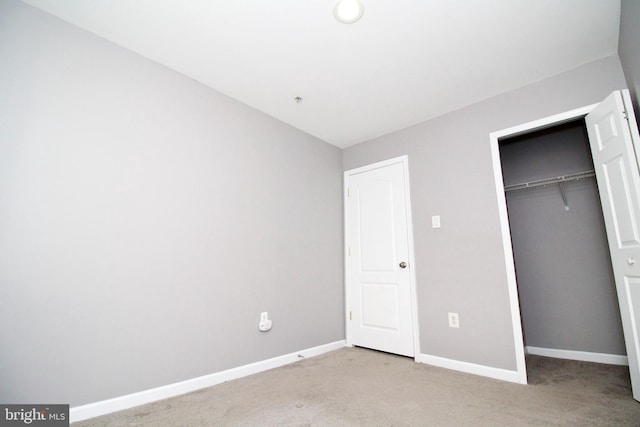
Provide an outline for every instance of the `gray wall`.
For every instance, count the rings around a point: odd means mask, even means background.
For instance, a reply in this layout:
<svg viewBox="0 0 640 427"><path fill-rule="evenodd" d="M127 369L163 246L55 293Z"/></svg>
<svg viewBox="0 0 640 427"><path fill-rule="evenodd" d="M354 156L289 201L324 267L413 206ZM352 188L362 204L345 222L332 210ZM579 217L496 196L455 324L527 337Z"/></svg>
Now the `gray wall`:
<svg viewBox="0 0 640 427"><path fill-rule="evenodd" d="M639 109L640 81L640 1L636 0L621 0L621 15L619 45L618 51L628 86L634 100L634 105L636 112L636 117L640 117Z"/></svg>
<svg viewBox="0 0 640 427"><path fill-rule="evenodd" d="M342 250L341 151L165 68L14 0L0 1L0 402L66 402L74 406L161 386L303 349L344 339ZM260 311L269 311L274 330L263 335L257 328Z"/></svg>
<svg viewBox="0 0 640 427"><path fill-rule="evenodd" d="M558 185L506 192L525 343L529 346L553 349L583 351L610 354L626 354L614 279L601 206L595 178L562 184L570 209L566 211ZM507 185L554 177L594 169L584 120L579 120L560 126L505 140L500 147L504 183Z"/></svg>
<svg viewBox="0 0 640 427"><path fill-rule="evenodd" d="M416 258L419 322L422 353L504 369L515 370L514 346L505 267L488 133L600 101L614 90L626 87L619 57L614 55L529 86L490 99L428 121L422 124L348 148L343 153L344 170L404 154L409 156L410 177ZM461 329L448 328L446 312L459 312ZM441 215L442 229L431 229L431 215Z"/></svg>

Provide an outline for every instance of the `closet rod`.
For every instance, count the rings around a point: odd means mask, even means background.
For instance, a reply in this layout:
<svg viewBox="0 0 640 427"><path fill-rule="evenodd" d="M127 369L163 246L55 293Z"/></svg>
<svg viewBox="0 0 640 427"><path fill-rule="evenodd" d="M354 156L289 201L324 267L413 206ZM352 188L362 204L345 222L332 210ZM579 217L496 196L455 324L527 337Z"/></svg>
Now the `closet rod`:
<svg viewBox="0 0 640 427"><path fill-rule="evenodd" d="M504 187L506 192L549 185L553 184L566 182L571 181L576 181L587 178L594 177L595 175L595 170L590 170L572 174L555 177L531 181L523 183L508 185Z"/></svg>

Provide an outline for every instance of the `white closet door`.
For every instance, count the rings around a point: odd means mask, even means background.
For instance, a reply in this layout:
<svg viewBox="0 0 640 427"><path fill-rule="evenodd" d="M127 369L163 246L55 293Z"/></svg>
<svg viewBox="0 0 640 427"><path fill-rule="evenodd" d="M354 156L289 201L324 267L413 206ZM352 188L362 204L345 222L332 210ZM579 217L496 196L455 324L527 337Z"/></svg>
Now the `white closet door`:
<svg viewBox="0 0 640 427"><path fill-rule="evenodd" d="M622 321L634 399L640 400L640 342L639 338L640 318L640 177L637 158L634 146L639 146L638 131L628 93L616 91L609 96L590 113L585 118L592 151L607 233Z"/></svg>

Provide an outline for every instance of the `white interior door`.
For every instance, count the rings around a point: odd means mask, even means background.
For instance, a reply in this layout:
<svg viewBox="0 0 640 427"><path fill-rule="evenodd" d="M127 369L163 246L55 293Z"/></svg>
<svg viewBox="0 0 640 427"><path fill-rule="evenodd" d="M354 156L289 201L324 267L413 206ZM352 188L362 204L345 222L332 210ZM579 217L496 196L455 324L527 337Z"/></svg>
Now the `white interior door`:
<svg viewBox="0 0 640 427"><path fill-rule="evenodd" d="M410 255L410 216L408 191L407 156L345 172L345 213L347 336L348 344L360 346L407 356L414 356L413 294Z"/></svg>
<svg viewBox="0 0 640 427"><path fill-rule="evenodd" d="M639 146L637 127L628 92L624 93L616 91L607 98L585 117L602 205L620 308L634 399L640 400L640 353L638 327L640 329L640 177L636 152L634 146Z"/></svg>

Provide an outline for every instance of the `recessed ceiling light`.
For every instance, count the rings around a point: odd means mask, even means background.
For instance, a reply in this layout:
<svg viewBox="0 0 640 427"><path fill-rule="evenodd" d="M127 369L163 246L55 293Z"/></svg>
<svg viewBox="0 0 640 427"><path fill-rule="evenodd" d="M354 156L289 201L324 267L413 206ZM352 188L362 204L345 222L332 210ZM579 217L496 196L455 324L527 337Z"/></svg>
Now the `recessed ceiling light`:
<svg viewBox="0 0 640 427"><path fill-rule="evenodd" d="M364 7L362 3L358 0L339 0L334 7L333 12L336 19L341 22L347 24L353 23L359 20L362 16L364 11Z"/></svg>

